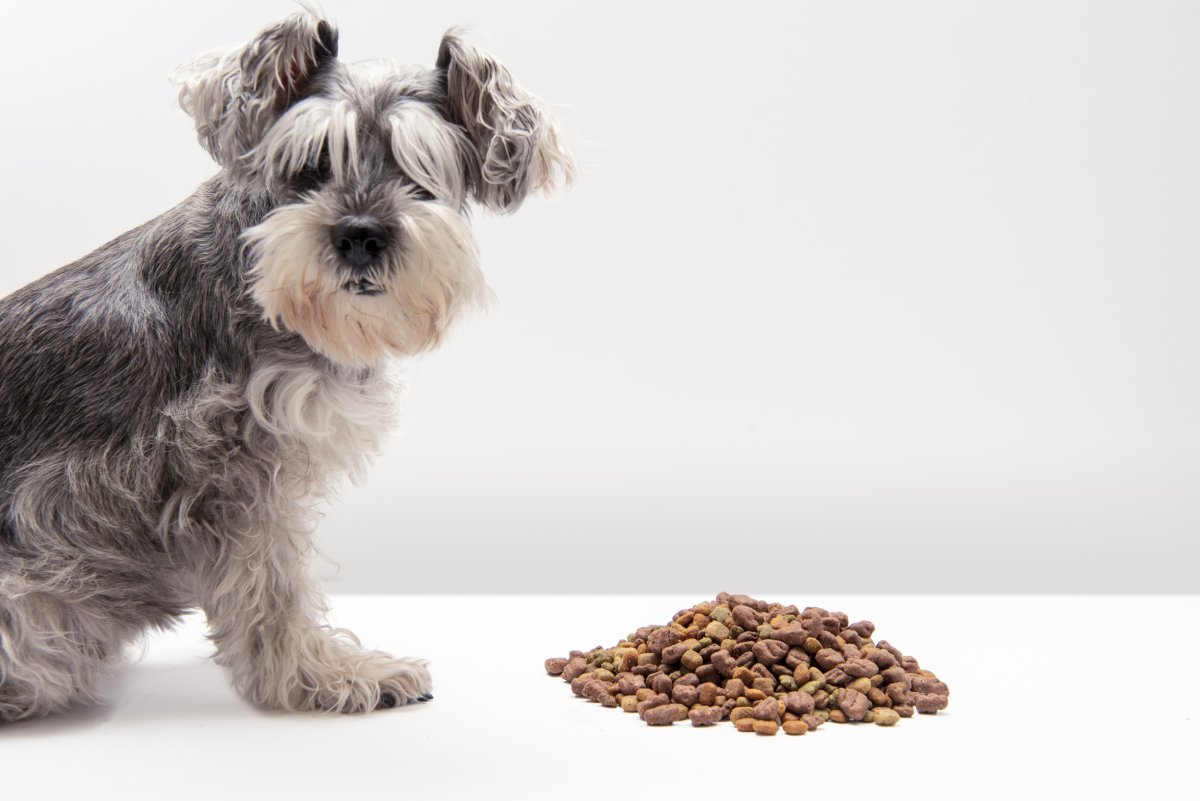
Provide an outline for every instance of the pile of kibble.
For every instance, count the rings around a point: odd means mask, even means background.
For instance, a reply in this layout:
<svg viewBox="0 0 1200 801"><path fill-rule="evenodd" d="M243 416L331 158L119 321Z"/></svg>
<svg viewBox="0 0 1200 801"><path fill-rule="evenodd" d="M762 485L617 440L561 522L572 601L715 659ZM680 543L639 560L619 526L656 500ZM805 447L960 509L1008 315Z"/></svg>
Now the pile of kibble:
<svg viewBox="0 0 1200 801"><path fill-rule="evenodd" d="M715 599L678 612L669 624L641 627L614 647L571 652L568 658L546 659L546 671L569 682L574 693L605 706L637 713L649 725L667 725L687 719L695 726L707 726L729 718L739 730L774 736L781 727L786 734L801 735L825 722L870 722L887 727L916 712L930 715L948 706L948 685L888 642L873 640L875 626L867 621L851 623L845 613L769 603L746 596L721 593Z"/></svg>

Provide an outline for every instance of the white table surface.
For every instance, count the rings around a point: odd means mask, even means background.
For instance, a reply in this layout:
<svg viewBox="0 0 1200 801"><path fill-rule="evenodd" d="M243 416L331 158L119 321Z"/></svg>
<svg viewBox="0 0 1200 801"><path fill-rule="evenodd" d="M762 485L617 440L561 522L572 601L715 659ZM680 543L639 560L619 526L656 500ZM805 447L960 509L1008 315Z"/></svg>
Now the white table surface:
<svg viewBox="0 0 1200 801"><path fill-rule="evenodd" d="M634 716L573 697L567 684L543 674L543 658L614 642L641 625L666 622L676 610L706 598L705 592L690 596L334 596L331 622L354 629L368 645L432 660L436 699L427 704L364 716L284 715L257 711L238 700L208 656L202 618L194 617L174 631L149 638L141 658L121 671L110 707L0 728L0 799L153 798L706 799L792 797L815 791L895 798L1179 798L1195 792L1200 699L1194 678L1200 670L1200 596L806 596L796 593L750 593L767 600L826 607L876 622L877 633L934 670L951 688L951 707L935 717L917 716L891 728L828 724L802 737L767 738L735 731L728 722L709 729L647 727Z"/></svg>

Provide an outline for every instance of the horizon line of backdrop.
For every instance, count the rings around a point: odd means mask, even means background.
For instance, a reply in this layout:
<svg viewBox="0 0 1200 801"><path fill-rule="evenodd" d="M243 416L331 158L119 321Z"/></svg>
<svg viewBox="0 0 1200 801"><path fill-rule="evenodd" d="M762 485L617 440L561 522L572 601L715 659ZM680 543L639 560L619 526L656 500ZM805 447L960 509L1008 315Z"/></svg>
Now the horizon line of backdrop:
<svg viewBox="0 0 1200 801"><path fill-rule="evenodd" d="M553 108L574 144L583 169L574 191L551 202L533 198L512 218L474 215L486 273L499 301L488 314L463 323L444 349L408 367L405 433L391 442L363 487L345 490L320 526L321 574L339 592L672 592L793 588L797 592L1196 592L1200 526L1200 227L1200 2L766 3L743 7L675 2L578 7L548 2L404 4L325 0L325 10L341 27L341 57L433 62L442 31L461 22ZM240 40L296 7L281 0L98 4L74 1L9 10L2 106L10 110L0 157L4 177L4 295L174 205L214 171L164 76L203 50Z"/></svg>

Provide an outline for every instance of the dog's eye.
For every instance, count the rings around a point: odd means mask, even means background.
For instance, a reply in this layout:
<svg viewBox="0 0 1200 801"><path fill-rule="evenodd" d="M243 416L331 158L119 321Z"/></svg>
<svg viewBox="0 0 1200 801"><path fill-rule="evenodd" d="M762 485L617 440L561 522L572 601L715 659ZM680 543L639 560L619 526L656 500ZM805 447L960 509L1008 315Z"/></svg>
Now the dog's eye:
<svg viewBox="0 0 1200 801"><path fill-rule="evenodd" d="M299 191L308 191L316 189L330 180L332 176L331 162L327 151L323 150L316 162L308 164L293 177L292 184Z"/></svg>
<svg viewBox="0 0 1200 801"><path fill-rule="evenodd" d="M419 184L413 183L410 190L413 197L422 201L430 201L435 199L434 195Z"/></svg>

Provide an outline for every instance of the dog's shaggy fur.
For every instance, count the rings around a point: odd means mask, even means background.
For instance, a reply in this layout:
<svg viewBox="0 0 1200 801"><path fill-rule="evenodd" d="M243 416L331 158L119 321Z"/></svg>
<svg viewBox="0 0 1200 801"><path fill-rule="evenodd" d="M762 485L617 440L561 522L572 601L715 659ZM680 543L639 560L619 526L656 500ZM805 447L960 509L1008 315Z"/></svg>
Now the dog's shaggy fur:
<svg viewBox="0 0 1200 801"><path fill-rule="evenodd" d="M274 709L357 712L430 698L431 682L424 662L361 650L353 636L323 624L323 600L305 568L316 507L343 475L360 476L390 428L394 390L381 369L386 360L435 347L456 316L487 297L466 215L471 200L499 213L513 211L529 193L569 181L573 164L539 103L515 84L506 68L452 31L443 39L435 68L377 62L349 66L337 60L337 33L330 23L305 13L282 20L239 48L203 56L184 70L180 100L222 171L178 207L0 301L0 722L27 719L99 700L100 678L128 642L150 628L171 626L186 609L199 606L207 616L218 656L247 700Z"/></svg>

